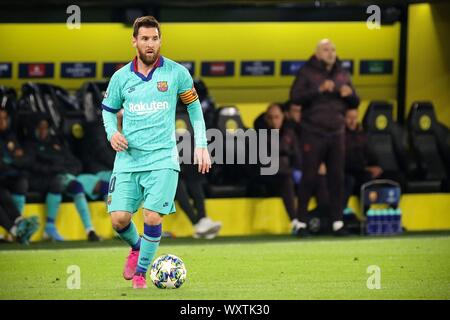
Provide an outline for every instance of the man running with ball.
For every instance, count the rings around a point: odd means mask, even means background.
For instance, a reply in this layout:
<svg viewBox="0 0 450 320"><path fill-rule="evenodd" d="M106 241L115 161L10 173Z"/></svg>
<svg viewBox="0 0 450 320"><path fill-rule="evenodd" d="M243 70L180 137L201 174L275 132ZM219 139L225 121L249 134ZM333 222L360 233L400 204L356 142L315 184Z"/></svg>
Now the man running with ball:
<svg viewBox="0 0 450 320"><path fill-rule="evenodd" d="M160 55L161 39L160 24L153 16L139 17L134 23L132 42L137 54L134 60L115 72L111 79L102 104L105 129L112 147L117 152L112 176L110 181L108 199L108 212L110 213L113 227L122 239L128 243L131 248L123 274L124 278L132 281L133 288L146 288L146 273L158 248L161 236L163 216L170 214L175 212L174 198L176 193L179 171L178 154L175 135L175 114L178 97L186 105L194 132L195 147L194 156L199 165L198 170L203 174L209 172L211 161L208 153L205 126L201 106L190 75L185 67L167 58ZM143 201L144 232L140 238L135 225L131 219L140 206ZM117 113L123 108L123 121L121 133L118 129Z"/></svg>

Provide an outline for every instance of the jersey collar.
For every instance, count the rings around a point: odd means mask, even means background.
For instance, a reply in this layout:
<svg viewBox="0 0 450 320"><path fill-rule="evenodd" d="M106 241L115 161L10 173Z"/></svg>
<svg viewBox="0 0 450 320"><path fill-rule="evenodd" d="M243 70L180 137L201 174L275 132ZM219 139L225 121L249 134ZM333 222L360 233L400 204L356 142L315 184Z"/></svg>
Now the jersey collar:
<svg viewBox="0 0 450 320"><path fill-rule="evenodd" d="M163 56L160 55L157 60L154 67L150 72L147 77L138 71L137 57L135 57L130 65L130 70L133 72L144 81L150 81L152 78L152 76L155 71L158 67L162 67L164 63L164 59Z"/></svg>

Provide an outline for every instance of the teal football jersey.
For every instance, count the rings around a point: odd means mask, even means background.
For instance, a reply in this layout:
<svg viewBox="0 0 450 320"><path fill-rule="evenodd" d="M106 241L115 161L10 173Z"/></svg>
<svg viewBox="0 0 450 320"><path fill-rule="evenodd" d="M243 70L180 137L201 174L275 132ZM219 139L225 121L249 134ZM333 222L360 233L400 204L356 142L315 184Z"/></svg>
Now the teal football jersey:
<svg viewBox="0 0 450 320"><path fill-rule="evenodd" d="M178 97L187 105L198 102L198 97L193 86L193 80L187 69L183 66L167 58L160 56L152 70L147 77L138 72L136 58L132 61L114 73L109 83L102 105L104 110L115 113L123 109L123 122L122 133L128 141L128 149L117 153L114 165L114 172L135 172L162 169L173 169L179 171L178 153L176 144L175 127L175 116ZM203 115L200 120L203 124L201 139L196 139L196 147L206 147L206 136L204 126Z"/></svg>

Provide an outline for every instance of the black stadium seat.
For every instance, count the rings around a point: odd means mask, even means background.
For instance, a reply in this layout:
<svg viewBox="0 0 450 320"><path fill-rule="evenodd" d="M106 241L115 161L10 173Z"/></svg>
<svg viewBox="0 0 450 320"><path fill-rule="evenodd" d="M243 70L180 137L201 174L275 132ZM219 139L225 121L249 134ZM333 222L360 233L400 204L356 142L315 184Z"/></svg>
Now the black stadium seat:
<svg viewBox="0 0 450 320"><path fill-rule="evenodd" d="M408 117L408 129L411 147L418 161L418 168L422 179L427 181L432 180L442 181L443 191L448 191L448 180L450 176L450 149L447 138L449 129L437 121L436 115L432 103L428 102L414 102L410 110Z"/></svg>
<svg viewBox="0 0 450 320"><path fill-rule="evenodd" d="M10 113L15 110L17 102L17 96L16 91L12 88L1 85L0 86L0 107L1 109L5 109Z"/></svg>
<svg viewBox="0 0 450 320"><path fill-rule="evenodd" d="M206 192L209 197L242 197L246 195L246 188L248 177L247 166L244 164L237 164L237 154L245 154L248 159L247 149L248 150L246 140L243 145L239 143L229 144L226 143L226 139L237 139L237 133L239 129L244 130L246 129L241 118L239 111L235 106L225 106L218 108L216 117L217 121L215 126L222 134L224 143L222 151L223 153L223 162L226 163L227 154L233 153L235 158L234 163L225 165L221 164L214 164L213 169L208 177L209 181Z"/></svg>
<svg viewBox="0 0 450 320"><path fill-rule="evenodd" d="M419 192L439 192L441 188L441 182L438 180L425 180L419 175L416 160L410 152L409 153L407 138L403 128L398 125L393 119L393 109L392 104L384 101L374 101L370 103L363 120L363 125L367 133L369 146L377 157L380 165L386 175L385 177L399 182L404 192L416 193Z"/></svg>
<svg viewBox="0 0 450 320"><path fill-rule="evenodd" d="M22 90L22 95L19 101L19 116L23 124L23 130L18 134L25 138L29 134L29 130L33 125L34 114L46 114L51 122L51 134L62 135L69 144L75 154L79 155L81 146L80 142L84 134L84 125L86 120L83 109L75 97L71 96L67 91L60 87L48 84L40 83L32 83L30 82L23 85Z"/></svg>
<svg viewBox="0 0 450 320"><path fill-rule="evenodd" d="M87 122L95 121L100 116L102 111L101 104L109 82L107 81L93 81L84 83L82 87L77 91L77 96L79 103L81 107L84 112Z"/></svg>
<svg viewBox="0 0 450 320"><path fill-rule="evenodd" d="M380 167L385 171L402 173L403 169L409 166L405 149L401 128L394 122L392 114L393 110L392 104L384 101L372 101L369 105L363 119L363 126L367 134L369 146L377 157Z"/></svg>
<svg viewBox="0 0 450 320"><path fill-rule="evenodd" d="M11 123L11 127L14 131L17 126L16 127L17 101L17 95L16 91L12 88L1 85L0 86L0 109L4 109L8 112L10 119Z"/></svg>

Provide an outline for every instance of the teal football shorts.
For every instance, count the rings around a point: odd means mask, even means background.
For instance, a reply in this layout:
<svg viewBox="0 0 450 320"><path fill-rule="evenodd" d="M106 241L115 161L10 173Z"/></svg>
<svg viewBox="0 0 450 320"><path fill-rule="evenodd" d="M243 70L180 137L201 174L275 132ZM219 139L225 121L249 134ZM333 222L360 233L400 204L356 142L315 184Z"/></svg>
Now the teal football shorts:
<svg viewBox="0 0 450 320"><path fill-rule="evenodd" d="M123 172L113 173L110 181L107 202L109 213L116 211L125 211L134 214L138 209L143 201L143 208L165 215L176 212L175 207L174 200L176 192L179 172L172 169L160 169L151 171L137 172Z"/></svg>

